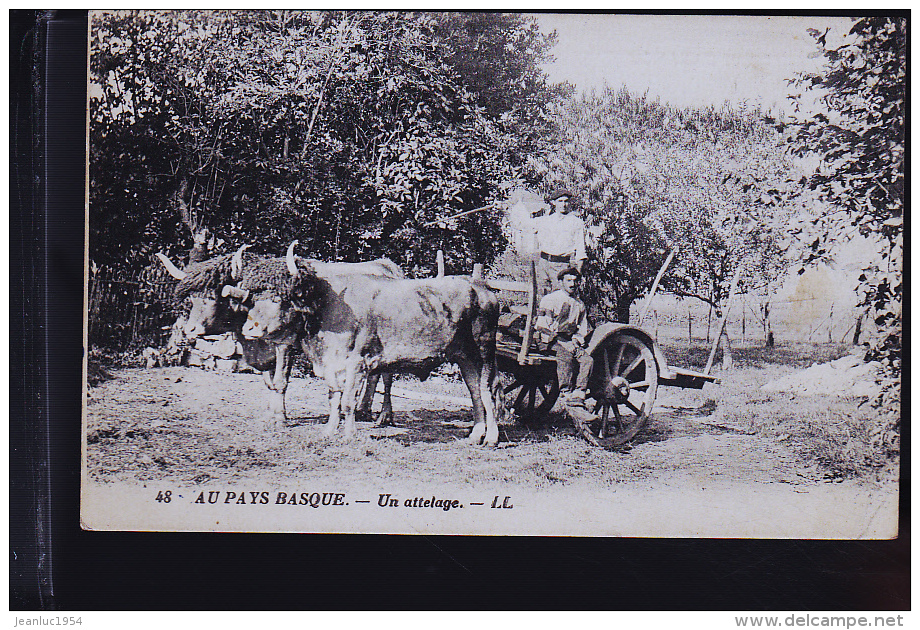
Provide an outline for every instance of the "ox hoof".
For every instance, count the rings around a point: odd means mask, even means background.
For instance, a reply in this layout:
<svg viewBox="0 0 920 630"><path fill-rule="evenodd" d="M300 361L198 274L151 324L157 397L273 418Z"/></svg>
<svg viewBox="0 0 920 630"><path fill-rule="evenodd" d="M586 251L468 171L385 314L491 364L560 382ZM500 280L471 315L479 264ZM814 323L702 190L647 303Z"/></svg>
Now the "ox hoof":
<svg viewBox="0 0 920 630"><path fill-rule="evenodd" d="M357 410L355 413L355 418L357 422L371 422L375 420L371 411L365 410Z"/></svg>
<svg viewBox="0 0 920 630"><path fill-rule="evenodd" d="M379 428L389 426L393 424L394 415L392 410L381 410L376 420L375 427Z"/></svg>
<svg viewBox="0 0 920 630"><path fill-rule="evenodd" d="M268 432L279 432L284 426L287 419L283 416L277 416L273 414L268 414L270 415L263 416L260 420L262 430Z"/></svg>
<svg viewBox="0 0 920 630"><path fill-rule="evenodd" d="M473 428L468 438L468 442L472 445L477 446L481 444L485 435L486 431L485 425L482 423L477 423Z"/></svg>

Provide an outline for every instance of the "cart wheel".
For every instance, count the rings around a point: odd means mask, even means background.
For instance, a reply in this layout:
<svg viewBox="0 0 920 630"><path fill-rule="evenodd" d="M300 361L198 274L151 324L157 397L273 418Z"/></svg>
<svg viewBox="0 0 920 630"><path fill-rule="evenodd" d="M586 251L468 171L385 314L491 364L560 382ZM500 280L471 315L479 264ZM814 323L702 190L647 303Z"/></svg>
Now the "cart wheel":
<svg viewBox="0 0 920 630"><path fill-rule="evenodd" d="M512 379L510 383L504 386L505 398L516 413L518 418L526 424L535 424L544 420L555 403L559 395L559 385L554 363L549 363L544 365L524 366L517 366L511 374Z"/></svg>
<svg viewBox="0 0 920 630"><path fill-rule="evenodd" d="M574 414L574 419L582 436L593 444L601 446L615 446L623 444L634 438L646 423L652 410L656 395L658 382L658 369L651 346L636 336L615 333L603 341L593 352L594 364L589 384L590 395L596 402L591 408L595 416L585 417L581 414Z"/></svg>

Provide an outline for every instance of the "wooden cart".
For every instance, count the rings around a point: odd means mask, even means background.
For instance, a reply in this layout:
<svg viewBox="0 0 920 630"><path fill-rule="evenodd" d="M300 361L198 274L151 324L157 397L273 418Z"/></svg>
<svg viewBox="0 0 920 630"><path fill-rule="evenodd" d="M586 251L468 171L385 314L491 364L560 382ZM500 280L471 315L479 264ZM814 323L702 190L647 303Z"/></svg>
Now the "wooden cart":
<svg viewBox="0 0 920 630"><path fill-rule="evenodd" d="M653 409L658 387L665 386L700 389L707 383L719 383L719 378L689 370L670 366L652 335L640 327L622 323L606 322L593 329L587 348L594 360L587 399L587 409L565 405L566 411L583 437L592 444L607 447L619 445L632 440L645 425ZM538 303L536 277L532 263L528 282L493 279L483 281L501 296L505 292L526 295L526 303L504 299L497 343L498 369L511 377L505 388L506 402L524 423L542 422L560 397L555 355L538 350L534 338L534 324Z"/></svg>

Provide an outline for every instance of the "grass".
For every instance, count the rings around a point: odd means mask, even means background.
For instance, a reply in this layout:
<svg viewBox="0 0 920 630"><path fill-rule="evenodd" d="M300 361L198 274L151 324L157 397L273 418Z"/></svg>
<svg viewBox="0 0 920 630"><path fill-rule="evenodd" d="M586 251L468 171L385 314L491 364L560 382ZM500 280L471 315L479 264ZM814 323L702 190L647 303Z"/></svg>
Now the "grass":
<svg viewBox="0 0 920 630"><path fill-rule="evenodd" d="M733 364L738 368L766 368L772 366L783 366L798 369L806 368L815 363L825 363L842 357L850 353L851 346L833 343L816 344L804 342L781 342L770 348L757 345L736 347L732 349ZM702 370L705 366L711 349L711 344L696 343L692 345L670 342L659 343L670 364L680 367ZM721 347L717 352L714 365L719 365L722 358Z"/></svg>
<svg viewBox="0 0 920 630"><path fill-rule="evenodd" d="M812 461L823 471L825 479L866 478L882 481L896 479L898 475L899 447L879 437L888 421L864 399L839 397L827 395L807 396L760 390L766 383L816 363L825 363L848 353L849 347L844 345L795 343L779 345L773 348L742 348L735 351L735 369L721 375L722 384L713 388L712 394L719 398L718 412L726 424L741 427L785 443L807 461ZM699 348L682 349L668 345L666 352L669 358L682 352L693 367L700 367L706 360Z"/></svg>
<svg viewBox="0 0 920 630"><path fill-rule="evenodd" d="M886 419L862 400L824 395L806 396L760 390L766 383L815 364L827 362L848 354L850 348L844 345L785 342L770 348L743 346L733 350L735 369L722 373L717 366L714 373L723 379L719 386L707 386L703 393L717 402L714 419L719 423L763 436L791 449L802 461L815 463L815 474L831 480L850 478L889 480L898 476L899 448L897 437L892 441L885 432ZM499 464L505 478L535 486L563 483L587 476L601 485L615 484L638 473L630 467L630 459L618 459L619 468L603 464L608 455L576 438L568 422L556 427L547 427L541 439L532 439L522 434L509 439L509 445L494 452L478 453L476 459L451 472L461 478L476 481L493 478ZM436 474L424 461L426 454L434 457L462 436L469 428L448 428L443 436L407 434L406 439L416 447L407 451L399 439L367 441L365 445L375 455L366 457L361 449L354 451L365 467L383 473L419 449L417 471L424 479ZM144 378L136 386L144 393L142 409L135 400L125 402L126 407L101 410L96 413L105 420L96 439L117 444L131 437L128 424L166 417L170 396L148 388L160 381ZM663 343L662 348L672 366L703 370L710 348L703 342L693 344ZM90 385L104 386L112 368L126 363L124 355L92 349L88 358ZM188 462L189 480L207 471L211 477L220 477L222 469L206 470L207 464L198 459ZM159 444L163 453L191 453L182 445L189 435L181 434L179 442ZM267 461L286 461L284 448L274 444L266 453ZM434 431L442 422L409 422L410 431ZM329 466L329 448L323 448L319 456L306 458L315 466ZM218 461L241 458L245 464L250 456L227 451L219 453ZM448 367L437 374L455 385L459 379ZM151 449L149 466L157 468L160 451ZM166 440L159 428L151 434L150 441ZM503 427L502 431L525 431L517 425ZM118 435L109 435L112 422L117 423ZM291 460L301 462L305 454L296 452ZM466 411L455 413L459 419L468 420ZM180 419L172 429L184 427L187 421ZM438 412L435 419L444 421L444 412ZM220 380L220 392L228 386ZM229 400L240 398L228 392ZM423 419L426 412L416 413Z"/></svg>

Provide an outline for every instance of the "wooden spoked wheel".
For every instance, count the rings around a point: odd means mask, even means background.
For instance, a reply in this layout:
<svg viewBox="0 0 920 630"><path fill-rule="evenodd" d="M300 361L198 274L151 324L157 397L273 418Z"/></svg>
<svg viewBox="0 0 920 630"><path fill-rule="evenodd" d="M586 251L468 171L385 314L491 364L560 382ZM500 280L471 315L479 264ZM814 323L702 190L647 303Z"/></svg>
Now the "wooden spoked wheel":
<svg viewBox="0 0 920 630"><path fill-rule="evenodd" d="M658 383L658 368L652 349L648 343L634 335L614 333L602 342L593 353L594 363L589 384L588 410L594 414L574 414L575 423L583 437L593 444L603 446L617 446L632 440L645 425L651 413L656 395Z"/></svg>
<svg viewBox="0 0 920 630"><path fill-rule="evenodd" d="M504 387L505 399L514 410L518 418L526 424L533 424L541 422L546 418L559 396L559 385L555 366L552 362L539 365L517 366L510 373L510 380Z"/></svg>

